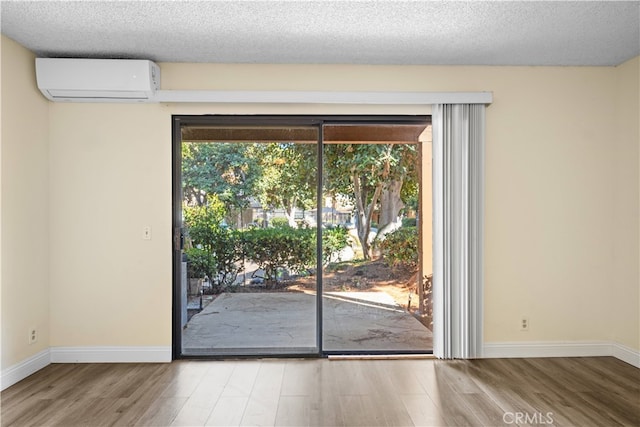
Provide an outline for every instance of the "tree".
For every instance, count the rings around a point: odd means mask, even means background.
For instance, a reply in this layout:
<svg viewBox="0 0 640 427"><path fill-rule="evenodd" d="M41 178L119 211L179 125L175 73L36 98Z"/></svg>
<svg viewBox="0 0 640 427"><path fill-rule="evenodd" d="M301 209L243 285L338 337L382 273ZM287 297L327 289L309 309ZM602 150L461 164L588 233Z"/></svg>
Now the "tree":
<svg viewBox="0 0 640 427"><path fill-rule="evenodd" d="M201 206L206 204L208 195L215 194L224 204L228 212L236 211L246 207L249 202L249 197L252 193L257 179L261 174L260 166L255 158L247 154L252 144L214 142L216 143L194 142L182 142L182 172L184 201L189 205L197 205Z"/></svg>
<svg viewBox="0 0 640 427"><path fill-rule="evenodd" d="M289 142L257 143L185 143L183 145L183 185L185 202L189 205L206 206L209 195L215 194L228 213L239 213L248 205L250 196L254 195L261 203L264 208L284 208L288 224L293 227L297 226L295 219L297 209L309 209L315 205L317 170L315 145ZM417 201L417 152L415 144L356 144L330 144L325 147L325 191L330 195L346 195L354 204L358 237L365 259L371 259L370 238L374 212L378 212L378 233L376 237L380 239L397 228L399 214L409 200Z"/></svg>
<svg viewBox="0 0 640 427"><path fill-rule="evenodd" d="M370 259L371 255L369 238L374 210L379 210L379 236L396 229L390 225L395 223L404 204L402 200L403 188L407 190L410 186L404 183L409 180L417 183L416 152L415 145L409 144L337 144L325 146L325 169L328 178L325 182L326 190L331 193L349 195L355 207L357 233L365 259Z"/></svg>
<svg viewBox="0 0 640 427"><path fill-rule="evenodd" d="M270 143L268 144L255 144L251 152L252 156L258 160L262 170L262 174L257 180L256 184L257 196L264 207L283 208L288 222L291 227L296 227L295 217L297 209L308 209L316 205L316 146L312 144L280 143Z"/></svg>
<svg viewBox="0 0 640 427"><path fill-rule="evenodd" d="M378 225L378 232L376 239L382 240L387 234L396 230L401 226L398 221L400 212L408 205L417 211L419 188L417 168L418 164L418 153L415 145L411 144L397 144L393 149L394 165L389 176L388 181L384 183L380 198L380 207Z"/></svg>

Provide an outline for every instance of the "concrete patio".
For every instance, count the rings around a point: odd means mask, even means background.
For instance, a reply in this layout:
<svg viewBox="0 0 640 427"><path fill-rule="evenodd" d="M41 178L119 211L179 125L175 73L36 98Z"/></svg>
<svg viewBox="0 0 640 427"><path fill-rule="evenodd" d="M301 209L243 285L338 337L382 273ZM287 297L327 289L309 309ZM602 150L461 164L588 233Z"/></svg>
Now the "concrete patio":
<svg viewBox="0 0 640 427"><path fill-rule="evenodd" d="M316 294L283 292L279 293L229 293L221 294L201 312L192 317L183 331L183 353L187 355L223 355L307 353L317 352L316 343ZM412 315L396 304L390 296L382 292L331 292L323 294L323 346L325 351L430 351L432 347L432 333Z"/></svg>

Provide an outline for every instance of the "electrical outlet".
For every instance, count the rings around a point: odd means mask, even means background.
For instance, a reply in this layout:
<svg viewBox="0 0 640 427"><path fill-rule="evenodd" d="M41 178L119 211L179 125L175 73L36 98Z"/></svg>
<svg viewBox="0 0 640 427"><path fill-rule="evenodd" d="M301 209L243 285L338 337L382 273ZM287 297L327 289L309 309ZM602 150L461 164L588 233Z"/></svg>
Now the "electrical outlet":
<svg viewBox="0 0 640 427"><path fill-rule="evenodd" d="M521 318L520 325L520 330L523 331L528 331L530 325L528 317L524 316Z"/></svg>
<svg viewBox="0 0 640 427"><path fill-rule="evenodd" d="M37 329L34 327L29 329L28 338L28 342L30 345L36 343L37 341Z"/></svg>
<svg viewBox="0 0 640 427"><path fill-rule="evenodd" d="M146 226L144 227L143 228L142 239L145 240L151 240L152 236L151 230L152 231L150 226Z"/></svg>

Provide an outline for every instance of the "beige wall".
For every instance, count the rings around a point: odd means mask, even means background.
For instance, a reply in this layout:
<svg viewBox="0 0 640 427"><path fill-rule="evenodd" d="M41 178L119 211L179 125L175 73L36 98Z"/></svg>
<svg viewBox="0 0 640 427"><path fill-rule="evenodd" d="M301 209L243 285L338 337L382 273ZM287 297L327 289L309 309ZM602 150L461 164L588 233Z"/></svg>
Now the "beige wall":
<svg viewBox="0 0 640 427"><path fill-rule="evenodd" d="M50 187L51 201L51 346L158 346L171 344L171 170L170 119L165 108L159 105L73 104L51 104L51 168ZM152 226L152 240L142 240L143 226Z"/></svg>
<svg viewBox="0 0 640 427"><path fill-rule="evenodd" d="M614 266L612 283L603 284L603 289L612 291L614 295L614 304L611 311L614 322L613 327L613 339L632 348L640 349L640 274L639 270L640 244L640 161L640 58L636 58L618 67L615 71L616 85L616 134L611 148L614 152L614 216L611 229L614 239L613 261Z"/></svg>
<svg viewBox="0 0 640 427"><path fill-rule="evenodd" d="M2 338L1 363L2 369L28 358L49 347L49 196L48 103L35 88L34 55L8 38L2 36L1 69L2 107L1 126L1 245L2 249L1 280L1 316ZM32 327L38 328L38 343L28 345L28 330Z"/></svg>
<svg viewBox="0 0 640 427"><path fill-rule="evenodd" d="M451 91L493 91L494 103L487 109L485 332L486 342L521 341L595 341L615 339L638 350L638 327L611 315L621 303L627 314L637 316L637 305L623 301L634 292L637 303L637 281L633 283L638 257L623 262L628 273L617 275L615 251L634 244L621 230L638 230L637 219L630 216L619 198L637 191L637 178L630 183L616 170L628 155L626 145L617 139L630 134L628 153L637 158L638 136L633 137L633 118L617 121L616 112L630 103L623 96L633 84L627 67L472 67L320 66L161 64L164 89ZM151 346L171 344L171 161L170 114L248 114L373 113L420 112L416 107L396 108L380 107L291 105L170 105L50 104L50 242L51 346ZM145 224L153 227L153 239L145 242L140 235ZM530 317L530 332L519 332L520 316ZM3 147L3 207L7 201L5 163ZM638 174L638 164L627 164L632 178ZM3 266L9 261L3 246ZM3 208L3 224L9 221ZM628 131L616 132L619 125Z"/></svg>
<svg viewBox="0 0 640 427"><path fill-rule="evenodd" d="M612 280L613 268L612 255L614 240L609 229L613 214L614 154L603 145L615 129L615 68L493 67L451 67L267 66L162 64L164 89L263 89L336 90L493 91L494 102L487 111L486 194L486 244L485 337L487 341L535 341L610 340L613 329L610 317L614 296L602 290L602 284ZM529 316L531 328L526 334L518 330L521 315ZM291 107L278 107L277 112L299 112Z"/></svg>

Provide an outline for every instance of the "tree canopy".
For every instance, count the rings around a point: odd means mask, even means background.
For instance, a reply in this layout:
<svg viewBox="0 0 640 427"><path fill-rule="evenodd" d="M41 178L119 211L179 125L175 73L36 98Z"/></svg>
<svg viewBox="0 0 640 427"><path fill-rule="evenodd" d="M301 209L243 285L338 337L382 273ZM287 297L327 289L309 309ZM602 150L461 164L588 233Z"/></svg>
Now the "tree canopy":
<svg viewBox="0 0 640 427"><path fill-rule="evenodd" d="M256 181L256 195L261 204L272 209L283 208L290 226L295 226L295 215L296 209L309 209L315 206L316 198L316 177L317 163L316 146L309 144L281 143L270 143L268 144L255 144L250 152L258 161L262 171L261 175Z"/></svg>
<svg viewBox="0 0 640 427"><path fill-rule="evenodd" d="M248 205L250 196L254 193L256 182L263 173L257 158L249 153L253 144L239 143L217 143L183 142L182 147L182 169L183 191L184 200L188 204L204 205L207 201L207 195L214 194L229 208L243 208Z"/></svg>
<svg viewBox="0 0 640 427"><path fill-rule="evenodd" d="M296 210L315 208L317 165L316 145L287 142L257 143L186 143L182 147L182 166L184 201L187 206L206 206L211 195L215 194L220 203L224 204L227 213L234 211L238 212L248 206L251 198L258 201L266 209L284 209L290 227L295 227ZM371 258L371 231L375 212L378 220L378 239L397 229L400 211L410 202L416 210L418 197L417 149L415 144L329 144L324 147L324 191L326 195L347 197L353 204L357 232L365 259Z"/></svg>
<svg viewBox="0 0 640 427"><path fill-rule="evenodd" d="M403 196L408 199L411 194L417 192L417 159L416 146L409 144L336 144L325 147L325 190L331 193L347 195L354 202L356 218L356 226L364 257L368 259L371 254L369 237L371 230L373 215L376 210L379 214L378 234L382 236L396 228L390 227L397 219L401 209L405 206L403 202Z"/></svg>

